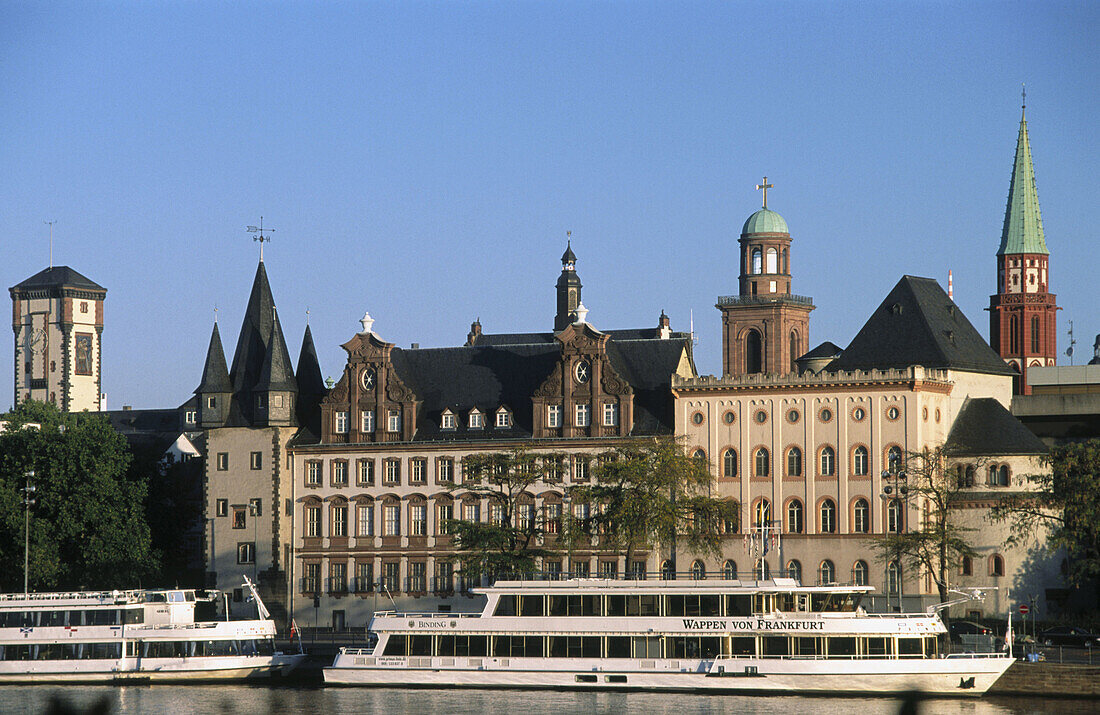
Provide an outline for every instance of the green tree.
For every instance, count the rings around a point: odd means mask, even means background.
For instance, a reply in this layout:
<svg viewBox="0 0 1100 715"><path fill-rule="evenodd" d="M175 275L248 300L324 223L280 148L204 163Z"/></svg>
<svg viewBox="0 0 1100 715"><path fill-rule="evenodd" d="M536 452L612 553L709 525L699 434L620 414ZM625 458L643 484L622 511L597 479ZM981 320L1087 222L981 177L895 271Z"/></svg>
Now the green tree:
<svg viewBox="0 0 1100 715"><path fill-rule="evenodd" d="M542 478L541 467L544 459L554 459L547 455L535 455L522 447L505 452L471 454L463 459L461 482L451 486L451 491L459 491L486 500L489 507L488 519L478 521L455 519L448 522L447 529L453 536L465 576L529 573L535 570L538 559L551 554L541 546L546 524L541 510L532 509L521 516L521 509L534 502L533 488Z"/></svg>
<svg viewBox="0 0 1100 715"><path fill-rule="evenodd" d="M903 504L914 503L921 514L920 519L910 519L909 507L903 506L899 530L868 540L869 545L882 562L898 561L900 565L917 573L927 573L935 583L941 603L947 601L950 588L950 574L963 557L974 557L978 554L968 540L975 529L959 523L958 497L967 484L954 473L952 457L942 446L908 453L904 466L905 480L899 483L899 492L903 487L907 493L894 496Z"/></svg>
<svg viewBox="0 0 1100 715"><path fill-rule="evenodd" d="M714 478L705 461L685 454L681 445L672 437L659 437L618 447L601 455L594 473L593 483L571 486L570 496L574 503L587 503L593 506L589 516L581 520L569 518L566 539L576 542L594 532L600 534L607 545L625 551L628 570L635 551L662 545L670 548L675 564L675 549L682 546L692 553L719 554L727 524L737 524L740 506L735 499L712 496Z"/></svg>
<svg viewBox="0 0 1100 715"><path fill-rule="evenodd" d="M135 587L157 571L157 559L151 548L149 527L145 519L146 482L127 473L130 457L126 442L101 415L62 413L50 404L28 401L0 418L9 425L0 438L0 588L6 591L22 591L24 528L23 489L26 471L34 470L35 503L31 510L29 582L32 590Z"/></svg>
<svg viewBox="0 0 1100 715"><path fill-rule="evenodd" d="M992 518L997 521L1009 521L1011 529L1008 545L1013 546L1027 541L1036 530L1042 528L1047 530L1046 545L1050 551L1064 549L1067 555L1066 579L1073 585L1080 586L1100 578L1100 440L1094 439L1088 441L1055 446L1042 459L1042 464L1050 469L1027 477L1031 490L1007 496L992 511Z"/></svg>

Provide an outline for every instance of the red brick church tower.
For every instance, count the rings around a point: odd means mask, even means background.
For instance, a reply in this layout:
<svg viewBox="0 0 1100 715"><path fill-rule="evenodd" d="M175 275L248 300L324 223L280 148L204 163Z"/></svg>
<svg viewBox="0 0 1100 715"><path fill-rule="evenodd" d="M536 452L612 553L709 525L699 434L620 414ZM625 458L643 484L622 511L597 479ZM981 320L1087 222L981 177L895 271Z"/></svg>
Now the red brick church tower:
<svg viewBox="0 0 1100 715"><path fill-rule="evenodd" d="M1014 394L1031 394L1026 372L1032 367L1053 366L1056 362L1056 296L1049 291L1048 250L1046 246L1033 168L1025 111L1022 115L1000 246L997 252L997 294L990 297L990 343L994 350L1020 374L1014 381Z"/></svg>

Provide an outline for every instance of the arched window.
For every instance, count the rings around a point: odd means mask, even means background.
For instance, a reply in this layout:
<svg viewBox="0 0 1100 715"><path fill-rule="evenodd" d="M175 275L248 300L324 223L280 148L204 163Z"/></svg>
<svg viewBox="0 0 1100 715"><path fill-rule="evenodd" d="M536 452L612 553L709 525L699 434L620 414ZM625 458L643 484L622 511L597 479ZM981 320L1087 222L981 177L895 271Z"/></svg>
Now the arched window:
<svg viewBox="0 0 1100 715"><path fill-rule="evenodd" d="M756 450L754 459L755 467L755 476L760 477L766 477L770 475L769 464L769 454L766 448L761 447Z"/></svg>
<svg viewBox="0 0 1100 715"><path fill-rule="evenodd" d="M802 580L802 568L800 562L796 560L790 560L787 565L787 577L794 579L801 584Z"/></svg>
<svg viewBox="0 0 1100 715"><path fill-rule="evenodd" d="M661 565L661 580L675 580L675 573L672 561L670 560L664 560Z"/></svg>
<svg viewBox="0 0 1100 715"><path fill-rule="evenodd" d="M861 586L866 586L868 583L868 568L867 563L861 560L857 560L853 565L852 570L852 580L854 585Z"/></svg>
<svg viewBox="0 0 1100 715"><path fill-rule="evenodd" d="M897 473L902 467L902 452L900 446L894 445L887 450L887 470L893 473Z"/></svg>
<svg viewBox="0 0 1100 715"><path fill-rule="evenodd" d="M973 487L975 484L976 471L974 465L966 465L965 471L964 482L964 487Z"/></svg>
<svg viewBox="0 0 1100 715"><path fill-rule="evenodd" d="M960 575L968 576L972 575L973 569L971 556L963 555L960 560Z"/></svg>
<svg viewBox="0 0 1100 715"><path fill-rule="evenodd" d="M1007 465L1001 465L998 471L998 476L997 485L1000 486L1005 487L1009 486L1009 470Z"/></svg>
<svg viewBox="0 0 1100 715"><path fill-rule="evenodd" d="M1040 318L1036 316L1031 317L1031 352L1037 355L1040 351L1041 337Z"/></svg>
<svg viewBox="0 0 1100 715"><path fill-rule="evenodd" d="M763 372L763 341L759 332L754 329L750 329L745 336L745 365L746 373L753 374Z"/></svg>
<svg viewBox="0 0 1100 715"><path fill-rule="evenodd" d="M866 499L861 498L856 500L853 506L853 530L857 533L869 533L870 527L870 513L869 504Z"/></svg>
<svg viewBox="0 0 1100 715"><path fill-rule="evenodd" d="M887 531L890 533L899 533L904 530L902 503L897 499L893 499L889 501L886 514L887 518Z"/></svg>
<svg viewBox="0 0 1100 715"><path fill-rule="evenodd" d="M857 446L853 451L853 474L856 476L866 476L869 472L869 453L867 448L863 446Z"/></svg>
<svg viewBox="0 0 1100 715"><path fill-rule="evenodd" d="M773 274L778 273L778 251L773 247L769 247L766 252L766 272L769 274Z"/></svg>
<svg viewBox="0 0 1100 715"><path fill-rule="evenodd" d="M791 372L795 370L797 360L801 354L801 345L798 332L794 330L792 330L789 337L790 367Z"/></svg>
<svg viewBox="0 0 1100 715"><path fill-rule="evenodd" d="M789 265L789 253L788 249L783 249L782 253L781 272L785 274L789 274L790 270Z"/></svg>
<svg viewBox="0 0 1100 715"><path fill-rule="evenodd" d="M723 578L729 580L733 580L737 579L737 564L732 560L726 560L723 565Z"/></svg>
<svg viewBox="0 0 1100 715"><path fill-rule="evenodd" d="M835 474L835 451L831 446L826 446L821 449L819 463L819 474L823 476L831 476Z"/></svg>
<svg viewBox="0 0 1100 715"><path fill-rule="evenodd" d="M770 568L765 559L761 557L756 562L754 568L754 576L759 579L770 579Z"/></svg>
<svg viewBox="0 0 1100 715"><path fill-rule="evenodd" d="M731 448L726 450L723 454L722 464L723 468L723 477L728 478L735 478L737 475L737 454L735 450Z"/></svg>
<svg viewBox="0 0 1100 715"><path fill-rule="evenodd" d="M902 570L900 564L896 561L891 561L887 567L887 593L892 595L900 592L902 576Z"/></svg>
<svg viewBox="0 0 1100 715"><path fill-rule="evenodd" d="M760 499L756 506L755 513L755 526L770 524L771 519L771 503L766 499Z"/></svg>
<svg viewBox="0 0 1100 715"><path fill-rule="evenodd" d="M826 499L821 503L820 512L820 527L821 533L836 533L836 507L835 502L831 499Z"/></svg>
<svg viewBox="0 0 1100 715"><path fill-rule="evenodd" d="M795 477L802 476L802 453L800 448L796 447L791 447L787 453L787 475Z"/></svg>
<svg viewBox="0 0 1100 715"><path fill-rule="evenodd" d="M987 484L993 486L997 485L998 477L998 469L997 465L990 465L987 470Z"/></svg>
<svg viewBox="0 0 1100 715"><path fill-rule="evenodd" d="M751 274L760 274L763 272L762 259L762 251L760 247L753 247L751 251Z"/></svg>
<svg viewBox="0 0 1100 715"><path fill-rule="evenodd" d="M705 451L701 449L698 449L693 452L692 457L696 460L705 465L707 461Z"/></svg>
<svg viewBox="0 0 1100 715"><path fill-rule="evenodd" d="M804 528L803 521L803 506L801 501L797 499L793 499L788 503L787 514L787 529L788 533L801 534Z"/></svg>
<svg viewBox="0 0 1100 715"><path fill-rule="evenodd" d="M819 584L824 585L835 583L835 566L831 560L826 559L822 561L819 567Z"/></svg>
<svg viewBox="0 0 1100 715"><path fill-rule="evenodd" d="M989 576L998 577L1004 576L1005 572L1003 557L999 554L995 554L990 558L989 567Z"/></svg>
<svg viewBox="0 0 1100 715"><path fill-rule="evenodd" d="M1013 380L1013 394L1020 394L1021 381L1020 366L1011 361L1010 366L1014 371Z"/></svg>
<svg viewBox="0 0 1100 715"><path fill-rule="evenodd" d="M1020 352L1020 325L1018 315L1011 315L1009 322L1009 353L1016 354Z"/></svg>
<svg viewBox="0 0 1100 715"><path fill-rule="evenodd" d="M693 580L702 580L706 578L706 571L705 566L701 560L696 560L692 563L691 570L691 575Z"/></svg>

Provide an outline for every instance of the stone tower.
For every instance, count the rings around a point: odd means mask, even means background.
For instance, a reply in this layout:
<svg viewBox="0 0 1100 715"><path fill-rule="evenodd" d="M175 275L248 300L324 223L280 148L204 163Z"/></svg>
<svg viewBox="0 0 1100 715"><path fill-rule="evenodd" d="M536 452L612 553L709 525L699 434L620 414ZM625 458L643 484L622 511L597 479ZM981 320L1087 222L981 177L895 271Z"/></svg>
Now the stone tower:
<svg viewBox="0 0 1100 715"><path fill-rule="evenodd" d="M106 289L67 266L54 266L40 272L9 289L13 304L13 327L15 343L14 397L16 405L28 399L51 402L64 411L103 410L101 363L101 345Z"/></svg>
<svg viewBox="0 0 1100 715"><path fill-rule="evenodd" d="M786 374L796 370L795 360L808 350L809 314L814 308L811 298L791 294L790 234L785 220L777 213L767 208L766 190L771 187L765 178L764 184L757 186L765 191L763 206L746 220L739 239L740 259L739 295L719 297L716 307L722 312L723 328L723 376L736 376L755 373Z"/></svg>
<svg viewBox="0 0 1100 715"><path fill-rule="evenodd" d="M1056 296L1049 291L1049 253L1046 245L1035 180L1025 110L1022 114L1000 245L997 254L997 293L991 296L990 311L990 345L1019 374L1013 385L1015 394L1031 394L1026 374L1030 367L1053 366L1056 362Z"/></svg>
<svg viewBox="0 0 1100 715"><path fill-rule="evenodd" d="M558 332L574 322L576 318L576 310L581 301L581 291L582 285L575 269L576 257L571 249L571 245L567 243L567 248L562 257L562 272L556 284L557 302L557 310L554 323L554 333Z"/></svg>

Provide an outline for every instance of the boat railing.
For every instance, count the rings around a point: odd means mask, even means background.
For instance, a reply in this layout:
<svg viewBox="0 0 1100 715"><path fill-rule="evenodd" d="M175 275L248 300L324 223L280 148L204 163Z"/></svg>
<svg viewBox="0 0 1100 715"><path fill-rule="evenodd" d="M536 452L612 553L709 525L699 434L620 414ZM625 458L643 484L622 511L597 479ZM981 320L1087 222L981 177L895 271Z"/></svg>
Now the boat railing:
<svg viewBox="0 0 1100 715"><path fill-rule="evenodd" d="M57 592L0 594L0 604L8 602L26 601L38 603L47 603L53 601L98 601L106 605L112 605L122 603L143 603L146 599L145 591L131 590L129 591L71 592Z"/></svg>
<svg viewBox="0 0 1100 715"><path fill-rule="evenodd" d="M474 618L482 616L481 612L403 612L391 610L387 611L377 611L373 613L375 617L419 618L424 618L428 619L435 618L443 619L460 618Z"/></svg>
<svg viewBox="0 0 1100 715"><path fill-rule="evenodd" d="M355 647L340 647L338 652L342 655L359 656L370 656L374 654L374 647L367 648Z"/></svg>

